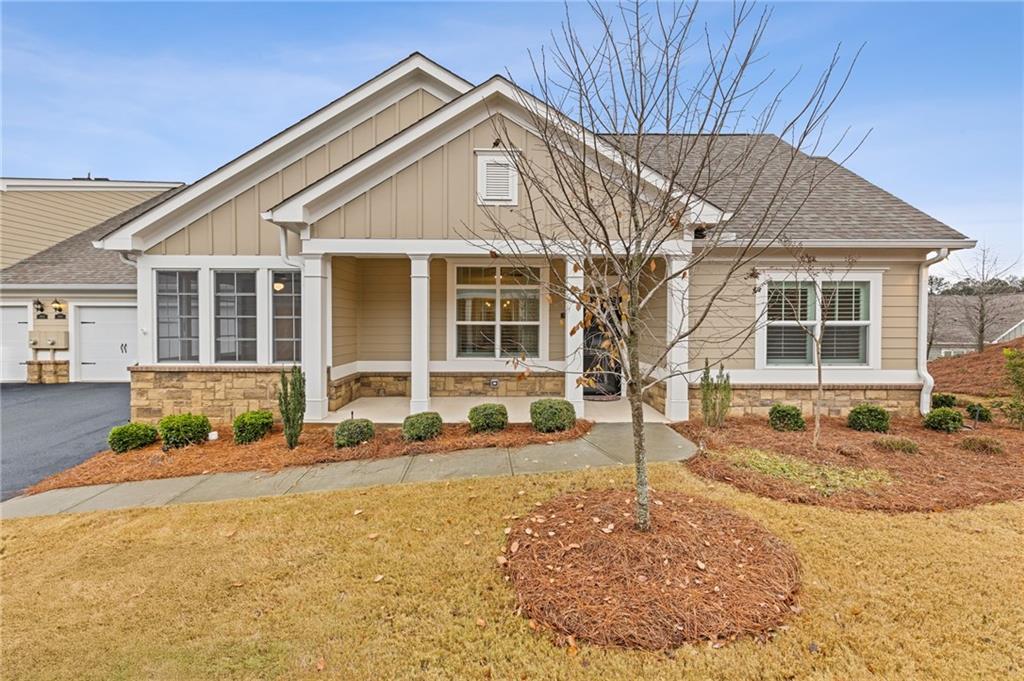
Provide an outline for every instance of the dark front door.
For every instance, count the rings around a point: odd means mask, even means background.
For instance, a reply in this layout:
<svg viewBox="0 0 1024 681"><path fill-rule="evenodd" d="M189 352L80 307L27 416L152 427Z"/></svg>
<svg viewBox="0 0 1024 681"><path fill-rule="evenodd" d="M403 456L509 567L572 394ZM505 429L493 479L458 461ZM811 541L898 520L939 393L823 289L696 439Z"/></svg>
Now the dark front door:
<svg viewBox="0 0 1024 681"><path fill-rule="evenodd" d="M603 349L601 345L605 338L598 323L592 322L584 328L584 369L588 378L593 379L593 384L584 386L584 395L594 397L618 397L621 393L621 375L618 361L609 356L607 349Z"/></svg>

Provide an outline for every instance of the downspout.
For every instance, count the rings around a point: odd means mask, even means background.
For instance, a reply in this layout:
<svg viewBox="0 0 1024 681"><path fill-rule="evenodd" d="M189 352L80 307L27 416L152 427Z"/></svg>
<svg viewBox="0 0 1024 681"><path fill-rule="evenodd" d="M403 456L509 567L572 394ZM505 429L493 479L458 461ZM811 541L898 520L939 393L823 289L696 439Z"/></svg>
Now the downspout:
<svg viewBox="0 0 1024 681"><path fill-rule="evenodd" d="M287 236L288 230L284 226L278 225L279 229L279 241L281 258L289 265L302 270L301 262L294 261L287 251Z"/></svg>
<svg viewBox="0 0 1024 681"><path fill-rule="evenodd" d="M920 395L919 410L923 416L931 410L931 397L935 379L929 374L927 367L927 339L928 317L928 271L930 266L947 258L949 254L949 248L941 248L935 256L924 261L919 267L918 333L917 344L918 364L917 371L923 383Z"/></svg>
<svg viewBox="0 0 1024 681"><path fill-rule="evenodd" d="M131 266L136 269L138 268L138 263L137 259L133 259L128 257L127 253L123 251L116 251L120 261L126 264Z"/></svg>

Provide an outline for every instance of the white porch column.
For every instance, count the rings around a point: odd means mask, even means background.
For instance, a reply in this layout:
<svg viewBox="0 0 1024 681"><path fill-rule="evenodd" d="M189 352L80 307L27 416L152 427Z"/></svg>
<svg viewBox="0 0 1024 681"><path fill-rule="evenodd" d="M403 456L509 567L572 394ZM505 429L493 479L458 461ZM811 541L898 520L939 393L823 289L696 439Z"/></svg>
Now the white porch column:
<svg viewBox="0 0 1024 681"><path fill-rule="evenodd" d="M583 311L575 304L566 299L565 304L565 371L564 375L565 399L572 403L578 417L583 418L585 414L585 403L583 399L583 386L579 385L577 379L583 374L584 368L583 346L584 338L584 332L582 328L578 329L574 335L571 330L581 323L583 318ZM572 263L567 261L565 283L567 288L582 289L584 285L584 276L582 271L575 272Z"/></svg>
<svg viewBox="0 0 1024 681"><path fill-rule="evenodd" d="M674 338L680 333L687 330L689 323L688 297L689 277L677 277L668 282L667 340ZM676 375L666 379L666 417L672 421L682 421L689 419L688 381L684 375ZM667 369L671 372L681 372L688 369L688 340L684 339L675 345L669 352ZM682 271L689 258L677 256L666 256L666 273Z"/></svg>
<svg viewBox="0 0 1024 681"><path fill-rule="evenodd" d="M429 270L430 256L422 254L409 255L411 262L411 320L410 339L411 343L410 414L430 410L430 385L429 364L430 342L430 275Z"/></svg>
<svg viewBox="0 0 1024 681"><path fill-rule="evenodd" d="M325 340L329 332L328 325L331 294L329 286L330 256L308 255L303 257L302 289L301 294L302 318L302 367L306 381L306 420L316 420L324 418L328 414L327 378L330 362L327 356L329 345Z"/></svg>

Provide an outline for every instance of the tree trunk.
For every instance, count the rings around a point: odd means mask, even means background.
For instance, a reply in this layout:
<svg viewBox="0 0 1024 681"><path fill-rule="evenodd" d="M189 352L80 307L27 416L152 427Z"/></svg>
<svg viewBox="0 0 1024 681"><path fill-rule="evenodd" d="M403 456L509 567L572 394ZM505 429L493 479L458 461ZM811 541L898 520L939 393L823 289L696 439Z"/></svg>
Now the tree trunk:
<svg viewBox="0 0 1024 681"><path fill-rule="evenodd" d="M630 325L627 338L629 377L627 384L627 395L630 406L634 445L636 503L635 521L637 530L650 531L650 512L649 487L644 426L642 391L643 387L640 383L639 339L637 334Z"/></svg>
<svg viewBox="0 0 1024 681"><path fill-rule="evenodd" d="M814 428L812 445L815 450L818 448L821 430L821 409L824 397L823 384L823 378L822 355L820 343L815 343L816 365L816 376L817 380L816 395L814 403Z"/></svg>

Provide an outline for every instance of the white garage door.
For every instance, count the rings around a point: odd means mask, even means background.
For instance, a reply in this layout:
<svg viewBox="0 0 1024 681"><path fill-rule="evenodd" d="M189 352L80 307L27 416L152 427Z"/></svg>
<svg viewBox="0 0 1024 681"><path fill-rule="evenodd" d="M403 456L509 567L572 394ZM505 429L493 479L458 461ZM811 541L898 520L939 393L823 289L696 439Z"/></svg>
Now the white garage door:
<svg viewBox="0 0 1024 681"><path fill-rule="evenodd" d="M28 344L28 335L29 321L27 305L19 306L4 306L0 307L0 370L0 380L25 382L27 377L25 362L30 358L30 350Z"/></svg>
<svg viewBox="0 0 1024 681"><path fill-rule="evenodd" d="M77 310L77 381L113 382L130 380L127 367L136 362L136 344L137 332L135 307L79 306Z"/></svg>

